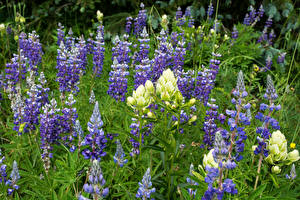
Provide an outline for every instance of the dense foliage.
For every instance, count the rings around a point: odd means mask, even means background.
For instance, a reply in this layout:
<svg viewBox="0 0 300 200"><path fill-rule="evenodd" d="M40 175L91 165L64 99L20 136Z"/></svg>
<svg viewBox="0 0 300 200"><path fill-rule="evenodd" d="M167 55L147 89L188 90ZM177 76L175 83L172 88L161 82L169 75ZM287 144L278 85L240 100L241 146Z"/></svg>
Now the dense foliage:
<svg viewBox="0 0 300 200"><path fill-rule="evenodd" d="M1 63L0 72L0 199L170 199L298 199L300 191L299 178L299 135L300 131L299 96L299 19L299 9L288 1L268 2L258 5L253 1L243 15L237 11L227 14L226 9L232 2L211 1L206 5L193 1L182 2L172 1L168 2L158 1L152 6L146 1L142 3L133 0L131 6L139 5L139 10L134 13L134 8L123 8L127 1L110 1L118 10L91 12L100 1L46 1L39 5L28 3L32 10L31 22L26 16L29 12L25 3L14 4L11 0L4 8L13 9L14 17L0 24ZM83 13L81 20L91 15L94 20L85 24L82 20L69 25L59 14L61 9L70 8L66 16L76 13ZM44 29L47 17L47 7L55 23ZM115 19L117 28L111 28Z"/></svg>

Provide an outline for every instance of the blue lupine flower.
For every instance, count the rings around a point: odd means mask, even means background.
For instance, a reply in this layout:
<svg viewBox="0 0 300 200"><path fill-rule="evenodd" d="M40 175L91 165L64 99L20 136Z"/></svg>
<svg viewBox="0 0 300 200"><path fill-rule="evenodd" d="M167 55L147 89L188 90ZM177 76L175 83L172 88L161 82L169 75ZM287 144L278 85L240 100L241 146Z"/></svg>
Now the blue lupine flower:
<svg viewBox="0 0 300 200"><path fill-rule="evenodd" d="M126 26L125 30L128 35L130 35L131 31L132 21L133 18L130 16L131 17L127 17L126 20Z"/></svg>
<svg viewBox="0 0 300 200"><path fill-rule="evenodd" d="M193 186L195 186L199 185L197 182L188 177L189 178L186 178L187 183ZM194 198L196 194L197 190L194 190L190 188L188 188L189 195ZM193 176L194 166L195 165L191 164L190 167L189 175L192 176Z"/></svg>
<svg viewBox="0 0 300 200"><path fill-rule="evenodd" d="M134 34L137 36L139 36L143 30L144 29L146 28L147 18L147 10L144 9L144 7L145 7L143 3L141 3L140 6L141 10L140 8L138 15L134 20Z"/></svg>
<svg viewBox="0 0 300 200"><path fill-rule="evenodd" d="M267 84L266 93L264 94L264 98L269 101L269 105L262 103L260 106L260 111L262 111L263 112L258 112L255 118L259 120L263 123L261 127L257 127L256 131L260 136L257 137L258 145L254 151L255 154L257 155L261 153L265 156L267 157L268 156L268 152L266 149L266 144L267 146L266 140L268 140L271 135L270 130L270 128L272 128L279 131L280 127L278 121L271 117L271 113L275 110L278 110L282 107L279 105L275 106L274 104L274 100L276 100L278 96L275 89L273 81L270 75L267 75ZM268 114L264 115L263 111L264 112L268 112Z"/></svg>
<svg viewBox="0 0 300 200"><path fill-rule="evenodd" d="M13 188L8 188L8 195L10 195L15 191L13 190L17 190L19 189L19 185L18 187L17 182L20 178L19 172L18 168L17 163L16 161L13 162L12 171L10 177L10 179L6 181L6 185L8 185Z"/></svg>
<svg viewBox="0 0 300 200"><path fill-rule="evenodd" d="M117 140L116 143L117 143L117 147L116 152L114 156L114 162L118 164L121 167L125 166L123 165L126 164L128 161L128 159L124 159L125 155L124 151L123 150L122 146L119 140Z"/></svg>
<svg viewBox="0 0 300 200"><path fill-rule="evenodd" d="M104 26L101 24L100 24L97 29L97 34L95 42L94 40L93 55L93 70L95 75L99 77L102 73L103 68L104 54L105 50L104 43Z"/></svg>
<svg viewBox="0 0 300 200"><path fill-rule="evenodd" d="M214 8L211 2L210 5L208 7L207 13L208 19L210 19L214 11Z"/></svg>
<svg viewBox="0 0 300 200"><path fill-rule="evenodd" d="M150 171L150 169L149 167L143 177L142 182L139 182L139 188L136 195L137 198L140 198L144 200L152 198L151 197L151 193L155 192L156 191L155 188L151 188L152 186Z"/></svg>
<svg viewBox="0 0 300 200"><path fill-rule="evenodd" d="M101 115L99 111L98 100L95 104L92 116L91 116L90 120L87 125L88 125L88 130L90 133L86 135L84 140L82 143L83 146L87 146L87 148L83 150L82 155L83 155L85 159L90 159L94 160L95 159L100 160L101 158L102 157L106 155L106 152L103 151L106 146L107 139L105 137L104 132L101 127L103 126L103 122L101 118Z"/></svg>
<svg viewBox="0 0 300 200"><path fill-rule="evenodd" d="M109 188L105 188L104 186L106 182L103 176L99 161L95 159L96 160L93 160L91 168L90 168L88 180L89 183L84 184L83 188L85 192L93 195L94 197L94 199L101 199L105 198L108 194L109 192ZM80 195L78 199L86 199L86 198Z"/></svg>
<svg viewBox="0 0 300 200"><path fill-rule="evenodd" d="M295 166L296 165L292 164L291 171L290 170L290 175L286 174L286 178L292 180L294 180L296 178L297 174L296 173Z"/></svg>
<svg viewBox="0 0 300 200"><path fill-rule="evenodd" d="M210 109L206 111L206 115L205 120L203 125L203 129L205 133L204 137L203 138L203 142L209 150L210 148L211 150L214 140L215 142L215 134L217 131L216 119L218 115L218 110L217 112L218 107L215 103L215 101L216 100L212 99L211 100L212 103L207 103L207 105L209 108Z"/></svg>

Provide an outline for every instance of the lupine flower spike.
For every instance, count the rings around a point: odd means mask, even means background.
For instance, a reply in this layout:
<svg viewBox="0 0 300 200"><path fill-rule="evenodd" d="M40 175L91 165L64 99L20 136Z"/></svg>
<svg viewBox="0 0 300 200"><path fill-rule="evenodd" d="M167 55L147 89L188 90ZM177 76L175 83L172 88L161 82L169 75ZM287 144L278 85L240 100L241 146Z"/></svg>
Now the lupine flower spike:
<svg viewBox="0 0 300 200"><path fill-rule="evenodd" d="M117 147L116 152L114 158L114 162L121 167L123 167L128 161L129 160L125 159L124 160L125 154L123 150L122 146L119 140L116 141Z"/></svg>
<svg viewBox="0 0 300 200"><path fill-rule="evenodd" d="M296 173L295 166L296 165L292 164L291 171L290 170L290 175L286 174L286 178L292 180L294 180L296 178L297 174Z"/></svg>
<svg viewBox="0 0 300 200"><path fill-rule="evenodd" d="M95 95L93 90L92 89L89 99L89 103L91 104L95 104L96 100Z"/></svg>
<svg viewBox="0 0 300 200"><path fill-rule="evenodd" d="M139 182L139 188L136 195L137 198L141 198L143 200L150 199L151 197L151 193L155 192L156 191L155 188L151 188L152 186L150 171L150 169L149 167L143 177L142 182Z"/></svg>
<svg viewBox="0 0 300 200"><path fill-rule="evenodd" d="M93 160L91 168L89 172L88 183L84 184L83 188L85 192L90 194L93 195L93 199L95 200L97 199L101 199L105 198L108 194L109 192L109 188L105 188L104 186L106 182L103 176L99 161L97 160ZM80 195L78 199L81 200L86 198L81 195Z"/></svg>

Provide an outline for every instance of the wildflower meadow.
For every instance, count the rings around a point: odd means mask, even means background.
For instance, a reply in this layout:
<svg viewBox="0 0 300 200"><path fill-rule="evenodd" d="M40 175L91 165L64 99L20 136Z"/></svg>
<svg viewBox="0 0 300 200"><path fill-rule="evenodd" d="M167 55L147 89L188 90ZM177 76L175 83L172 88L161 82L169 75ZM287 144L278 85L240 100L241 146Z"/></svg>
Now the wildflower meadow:
<svg viewBox="0 0 300 200"><path fill-rule="evenodd" d="M126 199L189 200L193 199L210 200L221 199L244 200L262 199L267 200L300 200L300 164L299 160L300 126L300 67L299 2L286 0L265 1L222 1L216 0L196 1L133 1L47 0L36 4L30 1L0 3L0 199L81 200Z"/></svg>

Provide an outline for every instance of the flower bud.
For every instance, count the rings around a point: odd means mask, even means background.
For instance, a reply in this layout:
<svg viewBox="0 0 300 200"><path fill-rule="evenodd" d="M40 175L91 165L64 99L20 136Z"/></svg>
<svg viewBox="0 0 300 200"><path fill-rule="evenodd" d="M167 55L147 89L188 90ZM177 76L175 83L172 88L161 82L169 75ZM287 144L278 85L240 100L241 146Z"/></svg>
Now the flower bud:
<svg viewBox="0 0 300 200"><path fill-rule="evenodd" d="M295 150L292 151L288 153L287 160L289 161L288 164L290 164L299 160L300 159L299 155L299 151L295 149Z"/></svg>
<svg viewBox="0 0 300 200"><path fill-rule="evenodd" d="M147 80L145 84L145 86L146 90L150 93L154 93L154 87L152 82L148 80Z"/></svg>
<svg viewBox="0 0 300 200"><path fill-rule="evenodd" d="M127 105L132 106L136 104L136 100L132 97L128 97L127 100Z"/></svg>
<svg viewBox="0 0 300 200"><path fill-rule="evenodd" d="M190 105L188 106L193 106L195 104L196 100L197 99L193 98L191 99L190 99L188 103Z"/></svg>
<svg viewBox="0 0 300 200"><path fill-rule="evenodd" d="M98 9L97 11L96 15L97 13L97 18L99 22L102 21L103 17L103 13L101 13Z"/></svg>
<svg viewBox="0 0 300 200"><path fill-rule="evenodd" d="M190 124L195 121L197 120L197 116L195 114L193 117L189 119L188 123Z"/></svg>
<svg viewBox="0 0 300 200"><path fill-rule="evenodd" d="M271 169L272 173L277 174L278 174L282 171L281 170L279 166L273 166Z"/></svg>
<svg viewBox="0 0 300 200"><path fill-rule="evenodd" d="M149 118L154 118L156 116L152 113L154 112L148 112L147 115Z"/></svg>
<svg viewBox="0 0 300 200"><path fill-rule="evenodd" d="M2 22L2 24L0 24L0 32L6 31L5 30L5 26Z"/></svg>
<svg viewBox="0 0 300 200"><path fill-rule="evenodd" d="M213 154L214 149L211 149L208 154L204 154L203 163L204 168L208 165L209 167L213 167L218 168L218 163L216 163L214 159Z"/></svg>
<svg viewBox="0 0 300 200"><path fill-rule="evenodd" d="M23 23L25 23L26 19L22 16L20 18L20 22Z"/></svg>

